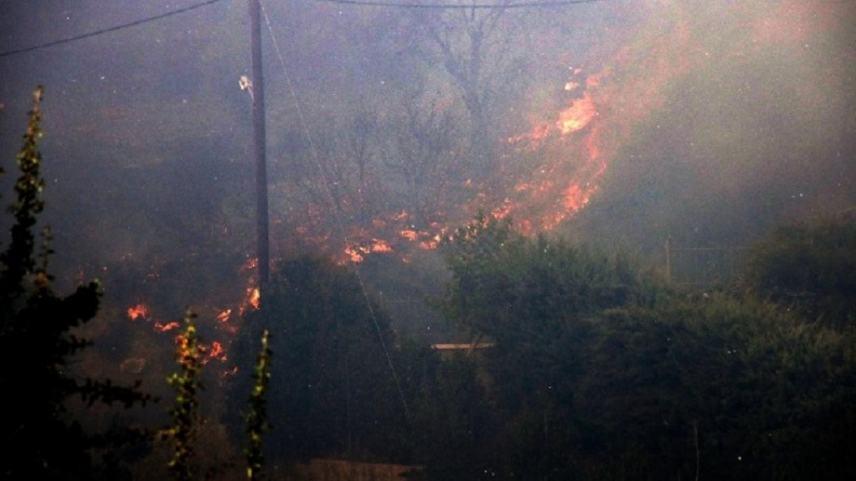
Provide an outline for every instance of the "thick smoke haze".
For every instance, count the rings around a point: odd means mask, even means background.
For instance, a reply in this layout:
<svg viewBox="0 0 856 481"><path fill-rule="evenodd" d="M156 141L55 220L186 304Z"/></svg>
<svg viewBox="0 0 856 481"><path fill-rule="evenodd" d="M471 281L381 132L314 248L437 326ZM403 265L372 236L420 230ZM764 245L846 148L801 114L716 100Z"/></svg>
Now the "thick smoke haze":
<svg viewBox="0 0 856 481"><path fill-rule="evenodd" d="M440 253L441 241L478 215L512 220L513 229L525 237L565 238L606 251L633 252L644 266L664 270L664 248L744 249L783 224L841 214L856 204L856 0L608 0L516 9L437 9L358 6L328 1L265 0L262 22L271 249L274 266L311 269L338 282L324 267L295 259L305 255L360 270L359 285L389 316L390 332L365 331L396 348L409 336L429 343L471 341L445 321L435 302L455 274ZM179 14L82 39L8 55L2 53L68 38L194 5L193 0L0 0L0 189L3 208L12 200L16 157L35 85L45 85L42 150L46 208L39 224L52 226L54 255L50 264L60 291L98 277L106 286L98 321L85 330L97 343L76 367L83 373L126 380L143 377L154 394L170 396L162 380L170 370L178 317L189 305L199 313L200 332L207 340L214 411L223 410L223 387L235 376L239 334L249 331L245 318L259 312L250 22L246 0L222 0ZM219 424L208 440L213 446L229 436ZM385 373L389 358L366 372ZM0 228L6 233L12 220L4 216Z"/></svg>
<svg viewBox="0 0 856 481"><path fill-rule="evenodd" d="M850 4L820 2L613 2L547 11L506 12L486 42L478 86L483 88L487 135L496 153L503 140L524 134L540 122L553 123L578 94L561 90L579 68L582 78L603 77L592 91L597 134L581 133L561 147L527 156L526 149L506 149L492 176L462 157L471 121L459 83L448 71L447 59L429 42L435 14L283 1L267 8L291 79L286 80L272 45L266 42L274 245L292 245L295 225L307 221L310 199L323 211L321 187L300 185L320 180L311 156L321 156L332 174L351 177L352 137L359 118L370 117L377 133L369 140L365 178L379 190L392 192L400 205L371 206L372 213L405 211L428 218L440 211L446 219L463 220L470 213L448 212L464 205L491 211L506 201L546 205L509 209L520 222L545 218L554 207L519 193L520 185L537 180L538 164L563 163L561 175L599 184L586 217L615 226L617 217L660 227L660 232L641 232L629 242L651 242L650 236L682 235L684 230L705 231L690 242L702 242L720 226L760 221L760 230L784 216L835 209L852 203L853 57ZM16 127L27 107L27 91L35 82L47 85L52 109L46 120L46 157L54 159L56 185L47 194L74 212L52 212L59 235L85 235L90 242L68 242L68 248L88 247L104 260L154 249L161 229L250 247L253 241L242 234L252 215L249 97L237 81L250 70L245 6L227 2L143 26L3 59L3 148L8 158L15 150ZM80 2L71 7L41 1L22 6L9 1L4 7L4 45L12 49L135 19L178 6L167 2L126 3ZM444 146L431 167L398 165L415 147L398 140L402 118L416 111L448 126ZM606 169L596 180L579 173L585 135L596 135ZM737 218L714 220L711 204L724 204ZM461 192L462 181L478 175L486 188ZM88 190L94 179L110 179L98 192ZM306 128L314 138L316 153L307 152ZM557 199L565 186L556 184L548 193ZM742 242L740 230L726 236L730 242ZM453 47L464 48L464 39L451 39ZM81 223L96 228L80 233Z"/></svg>
<svg viewBox="0 0 856 481"><path fill-rule="evenodd" d="M850 2L747 1L743 2L609 1L558 8L474 13L359 7L313 2L271 2L264 30L272 248L275 259L309 252L352 263L375 251L429 267L438 236L482 211L511 218L525 234L563 232L589 243L657 254L666 237L688 246L744 246L780 222L835 212L853 205L856 53ZM46 84L44 153L48 178L46 222L54 228L59 280L67 285L96 275L108 281L106 317L122 318L126 307L158 300L154 316L165 322L187 304L201 306L209 318L241 303L250 273L241 268L254 254L254 169L251 158L251 97L239 81L250 73L248 19L244 3L225 1L162 20L66 44L0 58L0 134L3 158L13 158L31 87ZM4 51L64 38L185 6L171 2L5 2L0 19ZM415 279L405 298L421 298L426 284ZM472 57L472 30L481 28L479 57ZM381 287L400 283L377 274ZM423 333L433 321L415 321Z"/></svg>

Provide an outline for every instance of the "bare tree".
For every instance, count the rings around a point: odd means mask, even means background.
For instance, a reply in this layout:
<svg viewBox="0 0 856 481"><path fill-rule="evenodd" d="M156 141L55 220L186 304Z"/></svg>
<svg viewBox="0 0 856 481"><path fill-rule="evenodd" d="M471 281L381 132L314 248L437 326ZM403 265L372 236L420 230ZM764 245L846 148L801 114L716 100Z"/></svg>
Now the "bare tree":
<svg viewBox="0 0 856 481"><path fill-rule="evenodd" d="M470 157L476 168L489 168L494 160L493 119L496 115L495 102L501 94L516 77L514 73L519 61L512 56L512 42L515 37L514 32L519 25L518 19L510 17L503 8L483 9L460 9L427 11L419 10L412 12L413 30L421 33L412 37L416 50L430 66L441 64L460 94L469 117L470 127ZM497 5L508 4L510 0L500 0Z"/></svg>
<svg viewBox="0 0 856 481"><path fill-rule="evenodd" d="M360 217L364 219L369 210L369 205L373 200L373 192L370 192L368 174L369 165L374 155L374 147L378 140L378 127L376 115L364 107L357 111L349 121L344 130L345 139L343 147L345 150L344 154L357 169L357 185L356 200L359 204L358 208Z"/></svg>
<svg viewBox="0 0 856 481"><path fill-rule="evenodd" d="M459 170L459 158L456 154L456 133L458 125L450 112L438 107L436 97L424 103L418 101L418 94L404 98L401 115L393 118L389 127L391 144L384 163L394 173L402 179L405 187L405 203L413 213L418 223L425 223L434 209L443 202L439 197L452 191L448 185L459 178L456 174Z"/></svg>

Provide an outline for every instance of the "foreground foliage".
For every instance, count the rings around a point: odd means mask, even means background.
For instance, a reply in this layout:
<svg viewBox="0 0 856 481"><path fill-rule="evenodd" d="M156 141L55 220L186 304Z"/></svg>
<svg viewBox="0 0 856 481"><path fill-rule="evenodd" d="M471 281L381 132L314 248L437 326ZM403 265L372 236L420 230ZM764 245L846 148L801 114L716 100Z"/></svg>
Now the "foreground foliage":
<svg viewBox="0 0 856 481"><path fill-rule="evenodd" d="M196 427L199 421L199 408L198 393L203 388L199 378L202 365L202 350L199 344L196 326L194 322L195 314L189 311L184 314L184 328L181 334L176 338L176 358L180 371L168 376L168 383L175 389L176 393L174 405L170 412L172 420L170 427L164 431L163 435L173 443L173 454L168 466L175 477L179 481L189 481L193 479L191 462L195 452L194 443L196 436Z"/></svg>
<svg viewBox="0 0 856 481"><path fill-rule="evenodd" d="M264 296L262 309L248 315L246 328L232 349L239 364L252 364L256 350L252 347L265 325L277 340L277 355L272 361L267 404L276 408L275 428L267 438L268 449L279 464L306 460L314 456L349 456L360 459L394 459L400 456L404 445L402 432L396 427L406 425L399 394L390 373L384 350L378 338L380 334L392 357L394 343L387 316L379 311L370 311L356 278L345 268L320 259L302 258L282 262L274 273ZM243 377L232 385L227 409L228 421L236 438L244 426L239 417L251 386Z"/></svg>
<svg viewBox="0 0 856 481"><path fill-rule="evenodd" d="M856 210L851 209L835 216L815 221L780 227L768 238L754 248L746 278L748 287L761 296L796 309L809 319L836 328L856 328Z"/></svg>
<svg viewBox="0 0 856 481"><path fill-rule="evenodd" d="M482 447L491 465L481 476L522 479L718 479L845 479L856 475L856 464L848 455L856 446L850 434L856 429L856 347L850 335L807 322L781 307L748 296L673 293L622 257L609 257L547 239L526 240L511 231L508 222L480 219L457 232L444 248L454 276L443 305L452 320L475 336L494 340L497 346L485 353L486 401L495 408L495 441ZM458 468L458 477L469 470L470 478L480 476L464 461Z"/></svg>
<svg viewBox="0 0 856 481"><path fill-rule="evenodd" d="M44 245L40 254L36 255L34 230L44 205L41 196L44 183L40 172L41 158L37 143L40 136L42 90L36 89L23 147L17 157L20 174L15 185L16 198L10 210L14 217L11 242L0 255L0 392L4 393L5 405L0 420L0 434L5 451L0 460L0 476L4 479L96 479L101 473L93 465L91 449L117 443L130 437L125 429L108 435L89 435L69 413L66 402L76 397L91 405L95 403L120 404L126 407L151 400L137 389L139 385L128 387L116 386L109 380L80 379L71 374L73 358L90 343L76 336L73 330L92 320L97 313L101 292L99 282L92 281L66 296L56 295L51 286L52 278L48 271L48 262L51 252L48 246L49 234L44 235Z"/></svg>
<svg viewBox="0 0 856 481"><path fill-rule="evenodd" d="M246 423L247 445L245 451L247 462L247 478L251 480L262 479L262 470L264 462L263 447L263 436L265 432L270 430L267 414L267 401L266 397L271 374L272 352L270 346L270 333L266 328L261 334L261 347L257 357L252 376L254 383L249 398L249 411L246 416Z"/></svg>

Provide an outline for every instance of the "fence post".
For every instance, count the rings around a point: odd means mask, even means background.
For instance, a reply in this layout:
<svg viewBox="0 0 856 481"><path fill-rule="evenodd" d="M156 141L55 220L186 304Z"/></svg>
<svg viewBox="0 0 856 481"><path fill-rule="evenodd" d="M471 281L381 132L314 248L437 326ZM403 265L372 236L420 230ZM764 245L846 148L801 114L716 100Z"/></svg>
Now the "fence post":
<svg viewBox="0 0 856 481"><path fill-rule="evenodd" d="M665 273L667 285L672 283L671 262L671 238L672 237L668 236L665 242Z"/></svg>

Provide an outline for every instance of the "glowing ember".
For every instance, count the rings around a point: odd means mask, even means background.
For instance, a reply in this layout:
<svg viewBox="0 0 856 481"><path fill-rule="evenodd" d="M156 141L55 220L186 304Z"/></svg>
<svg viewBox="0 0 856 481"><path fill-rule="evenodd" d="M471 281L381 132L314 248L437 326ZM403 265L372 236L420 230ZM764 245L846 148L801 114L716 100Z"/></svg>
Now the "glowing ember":
<svg viewBox="0 0 856 481"><path fill-rule="evenodd" d="M217 341L213 341L211 345L209 353L208 353L210 358L218 359L221 361L226 361L227 359L224 349L221 343Z"/></svg>
<svg viewBox="0 0 856 481"><path fill-rule="evenodd" d="M204 355L201 362L204 365L208 363L212 360L217 360L221 362L226 362L228 359L223 345L218 341L214 341L209 345L200 344L200 350Z"/></svg>
<svg viewBox="0 0 856 481"><path fill-rule="evenodd" d="M404 229L399 232L399 235L403 238L412 241L416 241L418 238L418 234L415 230L411 229Z"/></svg>
<svg viewBox="0 0 856 481"><path fill-rule="evenodd" d="M180 327L180 323L177 321L169 321L171 322L163 323L159 322L155 322L153 326L154 330L161 333L171 331Z"/></svg>
<svg viewBox="0 0 856 481"><path fill-rule="evenodd" d="M502 204L491 211L492 216L497 219L502 219L508 216L512 210L512 206L509 200L510 199L506 199Z"/></svg>
<svg viewBox="0 0 856 481"><path fill-rule="evenodd" d="M370 252L384 253L385 252L392 252L392 248L387 241L380 239L373 239L373 243L370 247Z"/></svg>
<svg viewBox="0 0 856 481"><path fill-rule="evenodd" d="M149 312L148 307L144 304L140 303L127 309L127 315L130 320L135 320L139 318L145 319L149 317Z"/></svg>
<svg viewBox="0 0 856 481"><path fill-rule="evenodd" d="M248 287L246 290L246 294L244 304L241 309L242 313L244 312L247 307L251 308L253 310L258 310L260 307L260 291L258 287Z"/></svg>
<svg viewBox="0 0 856 481"><path fill-rule="evenodd" d="M241 268L242 270L247 271L255 270L258 266L258 259L257 257L254 257L247 259L244 263Z"/></svg>
<svg viewBox="0 0 856 481"><path fill-rule="evenodd" d="M229 320L232 312L232 309L228 308L219 312L216 317L217 321L222 322L220 323L226 322Z"/></svg>
<svg viewBox="0 0 856 481"><path fill-rule="evenodd" d="M364 257L360 252L358 246L357 248L351 247L346 247L344 251L350 261L354 263L359 263L363 261Z"/></svg>
<svg viewBox="0 0 856 481"><path fill-rule="evenodd" d="M350 261L354 263L359 263L363 261L366 254L375 253L386 253L393 252L391 245L386 240L373 238L368 245L354 245L346 247L344 251Z"/></svg>

